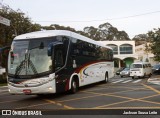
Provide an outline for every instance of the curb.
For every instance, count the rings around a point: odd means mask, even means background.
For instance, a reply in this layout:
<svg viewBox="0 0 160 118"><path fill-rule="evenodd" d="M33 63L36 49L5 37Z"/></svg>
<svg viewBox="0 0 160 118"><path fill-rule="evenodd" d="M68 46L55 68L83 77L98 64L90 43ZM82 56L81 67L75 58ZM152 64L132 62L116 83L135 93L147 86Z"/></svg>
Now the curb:
<svg viewBox="0 0 160 118"><path fill-rule="evenodd" d="M1 86L0 88L7 88L9 86Z"/></svg>
<svg viewBox="0 0 160 118"><path fill-rule="evenodd" d="M146 81L153 84L156 84L160 85L160 78L150 78Z"/></svg>

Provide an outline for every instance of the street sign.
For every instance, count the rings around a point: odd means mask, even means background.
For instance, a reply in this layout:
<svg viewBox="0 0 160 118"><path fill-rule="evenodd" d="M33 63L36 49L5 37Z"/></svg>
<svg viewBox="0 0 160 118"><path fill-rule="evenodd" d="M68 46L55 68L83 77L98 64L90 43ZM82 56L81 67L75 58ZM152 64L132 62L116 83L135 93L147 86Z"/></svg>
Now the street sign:
<svg viewBox="0 0 160 118"><path fill-rule="evenodd" d="M10 26L10 20L7 19L1 16L0 17L0 23L5 25Z"/></svg>

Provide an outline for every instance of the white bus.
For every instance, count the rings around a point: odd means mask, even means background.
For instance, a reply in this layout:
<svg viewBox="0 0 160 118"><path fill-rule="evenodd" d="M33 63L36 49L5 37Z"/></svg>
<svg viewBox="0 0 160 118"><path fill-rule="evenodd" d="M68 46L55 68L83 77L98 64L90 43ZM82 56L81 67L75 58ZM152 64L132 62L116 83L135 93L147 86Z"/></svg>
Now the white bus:
<svg viewBox="0 0 160 118"><path fill-rule="evenodd" d="M136 77L140 78L141 77L149 76L149 78L152 74L152 70L151 65L149 62L136 62L132 64L131 63L130 70L130 75L132 78L133 79Z"/></svg>
<svg viewBox="0 0 160 118"><path fill-rule="evenodd" d="M15 37L12 43L11 48L9 55L8 66L8 82L9 92L12 94L36 94L41 95L45 94L62 92L70 90L73 94L77 91L78 87L101 81L107 82L109 78L114 76L113 52L111 48L103 45L93 40L78 34L70 31L60 30L51 30L47 31L39 31L25 34Z"/></svg>

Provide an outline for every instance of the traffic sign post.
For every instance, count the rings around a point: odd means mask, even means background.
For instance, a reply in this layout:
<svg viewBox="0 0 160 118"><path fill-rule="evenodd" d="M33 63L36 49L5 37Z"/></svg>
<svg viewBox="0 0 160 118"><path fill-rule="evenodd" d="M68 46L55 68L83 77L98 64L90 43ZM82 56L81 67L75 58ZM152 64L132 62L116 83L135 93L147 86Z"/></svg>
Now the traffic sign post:
<svg viewBox="0 0 160 118"><path fill-rule="evenodd" d="M1 16L0 17L0 23L5 25L10 26L10 20L5 18Z"/></svg>

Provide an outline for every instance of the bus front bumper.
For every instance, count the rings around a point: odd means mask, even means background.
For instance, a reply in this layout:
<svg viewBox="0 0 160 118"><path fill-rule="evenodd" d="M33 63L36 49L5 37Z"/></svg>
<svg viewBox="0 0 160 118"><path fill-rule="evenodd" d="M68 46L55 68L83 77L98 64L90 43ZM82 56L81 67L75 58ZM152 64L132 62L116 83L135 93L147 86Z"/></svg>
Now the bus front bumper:
<svg viewBox="0 0 160 118"><path fill-rule="evenodd" d="M42 84L38 86L29 86L27 87L23 85L24 86L21 86L17 84L12 84L8 83L8 88L10 93L13 94L24 94L28 95L37 94L47 94L56 93L55 80L51 81L47 82L49 83Z"/></svg>

